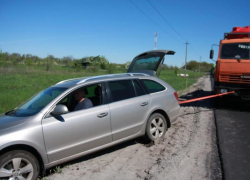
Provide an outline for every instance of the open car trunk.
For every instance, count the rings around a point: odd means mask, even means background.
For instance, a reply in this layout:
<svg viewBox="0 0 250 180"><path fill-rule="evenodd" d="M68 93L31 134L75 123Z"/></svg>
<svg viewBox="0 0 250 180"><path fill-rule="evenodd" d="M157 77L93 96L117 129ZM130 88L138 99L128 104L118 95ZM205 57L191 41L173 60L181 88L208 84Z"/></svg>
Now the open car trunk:
<svg viewBox="0 0 250 180"><path fill-rule="evenodd" d="M165 55L174 55L175 53L174 51L168 50L154 50L146 52L140 54L134 58L129 67L127 72L129 73L133 72L134 73L145 73L151 76L154 76L159 66L164 63Z"/></svg>

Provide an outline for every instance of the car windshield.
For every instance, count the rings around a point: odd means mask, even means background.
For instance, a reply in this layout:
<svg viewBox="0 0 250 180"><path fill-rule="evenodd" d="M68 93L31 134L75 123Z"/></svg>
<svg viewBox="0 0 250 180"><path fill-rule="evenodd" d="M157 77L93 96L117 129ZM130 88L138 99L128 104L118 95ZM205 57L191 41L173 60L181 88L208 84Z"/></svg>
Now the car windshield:
<svg viewBox="0 0 250 180"><path fill-rule="evenodd" d="M235 55L236 56L239 56L240 59L250 59L250 43L233 43L231 44L223 44L221 50L221 59L236 59Z"/></svg>
<svg viewBox="0 0 250 180"><path fill-rule="evenodd" d="M51 87L39 93L23 104L17 108L13 110L6 113L6 115L10 116L25 117L34 115L44 108L45 106L53 100L59 95L67 89L68 88Z"/></svg>

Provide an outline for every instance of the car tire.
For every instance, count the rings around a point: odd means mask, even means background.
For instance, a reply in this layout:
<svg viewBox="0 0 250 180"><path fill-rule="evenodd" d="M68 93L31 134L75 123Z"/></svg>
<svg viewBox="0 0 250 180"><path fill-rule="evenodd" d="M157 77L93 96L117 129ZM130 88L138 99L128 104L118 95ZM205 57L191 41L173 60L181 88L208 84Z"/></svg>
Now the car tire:
<svg viewBox="0 0 250 180"><path fill-rule="evenodd" d="M158 113L153 113L149 118L147 123L145 136L146 140L151 141L153 141L163 139L167 130L167 125L165 117L162 114Z"/></svg>
<svg viewBox="0 0 250 180"><path fill-rule="evenodd" d="M32 154L26 151L22 150L15 150L5 153L0 156L0 179L2 180L9 179L12 177L14 179L18 179L37 180L38 176L40 172L40 166L38 161L36 157Z"/></svg>

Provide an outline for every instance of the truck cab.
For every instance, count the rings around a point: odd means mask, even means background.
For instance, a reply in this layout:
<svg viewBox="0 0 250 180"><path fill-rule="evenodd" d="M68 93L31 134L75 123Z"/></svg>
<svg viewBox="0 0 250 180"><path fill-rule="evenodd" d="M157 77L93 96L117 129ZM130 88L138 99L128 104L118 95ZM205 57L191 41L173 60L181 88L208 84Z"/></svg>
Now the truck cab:
<svg viewBox="0 0 250 180"><path fill-rule="evenodd" d="M216 94L231 91L235 91L236 95L240 96L244 98L250 98L250 25L245 27L234 27L232 32L224 34L224 39L220 41L218 57L216 64L215 72L214 77L214 91ZM213 59L213 49L210 52L210 58Z"/></svg>

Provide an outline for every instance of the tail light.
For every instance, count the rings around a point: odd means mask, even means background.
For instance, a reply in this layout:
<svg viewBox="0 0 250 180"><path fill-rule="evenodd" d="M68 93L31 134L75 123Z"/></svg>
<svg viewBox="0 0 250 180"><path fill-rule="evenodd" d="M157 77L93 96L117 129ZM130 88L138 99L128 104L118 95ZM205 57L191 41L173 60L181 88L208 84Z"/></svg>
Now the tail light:
<svg viewBox="0 0 250 180"><path fill-rule="evenodd" d="M174 95L177 101L179 102L179 98L178 97L177 92L174 92Z"/></svg>

